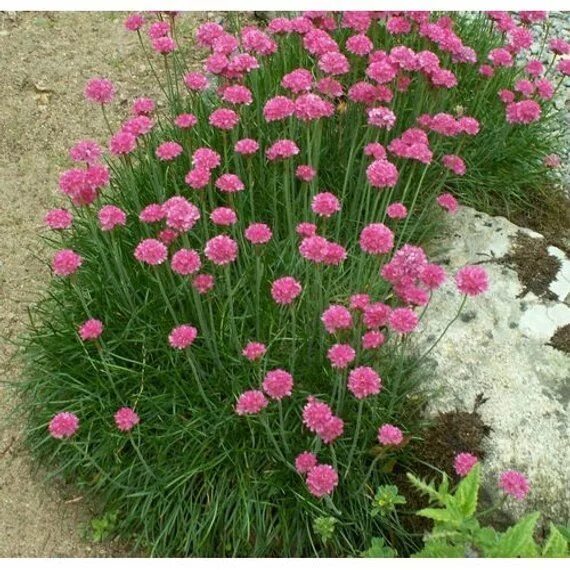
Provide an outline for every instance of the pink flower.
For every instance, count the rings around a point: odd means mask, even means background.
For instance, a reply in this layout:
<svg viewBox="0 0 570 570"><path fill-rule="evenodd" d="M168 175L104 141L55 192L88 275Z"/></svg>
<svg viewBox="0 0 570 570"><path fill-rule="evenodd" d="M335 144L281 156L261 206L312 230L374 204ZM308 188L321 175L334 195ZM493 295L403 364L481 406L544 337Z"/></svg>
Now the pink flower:
<svg viewBox="0 0 570 570"><path fill-rule="evenodd" d="M325 217L330 217L341 209L341 204L337 197L333 194L329 192L321 192L313 197L311 208L315 214Z"/></svg>
<svg viewBox="0 0 570 570"><path fill-rule="evenodd" d="M302 121L312 121L331 116L334 114L335 108L333 104L312 93L308 93L300 96L295 100L295 116Z"/></svg>
<svg viewBox="0 0 570 570"><path fill-rule="evenodd" d="M370 367L366 366L362 366L356 368L350 372L347 386L351 393L358 399L362 399L369 396L378 394L382 388L380 376Z"/></svg>
<svg viewBox="0 0 570 570"><path fill-rule="evenodd" d="M51 436L57 439L62 439L70 437L75 434L79 427L79 419L75 414L68 412L60 412L52 418L49 424L48 429Z"/></svg>
<svg viewBox="0 0 570 570"><path fill-rule="evenodd" d="M154 39L168 35L171 31L171 27L169 22L165 21L159 21L152 23L148 30L148 36L152 39Z"/></svg>
<svg viewBox="0 0 570 570"><path fill-rule="evenodd" d="M43 219L45 224L49 226L52 230L62 230L71 227L73 220L73 216L68 210L64 209L52 209L46 213Z"/></svg>
<svg viewBox="0 0 570 570"><path fill-rule="evenodd" d="M386 159L387 154L385 149L382 144L376 142L372 142L367 144L364 148L364 154L367 156L372 156L376 160L382 160Z"/></svg>
<svg viewBox="0 0 570 570"><path fill-rule="evenodd" d="M296 231L299 236L306 237L310 237L315 236L317 231L317 227L315 224L307 222L300 222L296 227Z"/></svg>
<svg viewBox="0 0 570 570"><path fill-rule="evenodd" d="M439 205L446 210L451 214L455 214L458 209L458 203L456 199L449 193L445 193L438 196L436 200Z"/></svg>
<svg viewBox="0 0 570 570"><path fill-rule="evenodd" d="M558 72L565 76L566 76L570 75L570 59L564 59L559 61L557 66L556 68Z"/></svg>
<svg viewBox="0 0 570 570"><path fill-rule="evenodd" d="M394 235L392 231L383 224L379 223L373 223L365 227L361 232L359 241L361 249L365 252L370 254L379 255L387 253L393 248L394 242Z"/></svg>
<svg viewBox="0 0 570 570"><path fill-rule="evenodd" d="M494 74L494 69L491 65L484 64L479 67L479 72L482 76L487 77L492 77Z"/></svg>
<svg viewBox="0 0 570 570"><path fill-rule="evenodd" d="M193 343L197 336L198 332L196 328L190 325L183 324L173 329L168 336L168 340L171 347L180 350L186 349L188 347Z"/></svg>
<svg viewBox="0 0 570 570"><path fill-rule="evenodd" d="M139 220L144 223L154 223L160 221L165 218L165 213L163 207L159 204L150 204L141 211L139 215Z"/></svg>
<svg viewBox="0 0 570 570"><path fill-rule="evenodd" d="M570 44L565 40L561 38L555 38L549 41L549 47L552 52L557 55L566 55L570 54Z"/></svg>
<svg viewBox="0 0 570 570"><path fill-rule="evenodd" d="M151 42L152 47L156 52L161 54L166 55L176 50L177 46L175 42L171 37L167 36L162 36L157 38L153 38Z"/></svg>
<svg viewBox="0 0 570 570"><path fill-rule="evenodd" d="M398 171L394 164L386 160L374 160L368 167L366 171L368 180L371 185L377 188L394 187L398 180Z"/></svg>
<svg viewBox="0 0 570 570"><path fill-rule="evenodd" d="M332 242L328 242L324 250L323 263L329 265L333 265L337 266L341 264L347 257L347 252L345 248L341 245L337 243Z"/></svg>
<svg viewBox="0 0 570 570"><path fill-rule="evenodd" d="M158 238L163 244L167 246L174 242L180 234L176 231L170 228L165 228L158 233Z"/></svg>
<svg viewBox="0 0 570 570"><path fill-rule="evenodd" d="M88 164L93 164L99 161L102 155L101 148L97 142L90 140L83 140L76 143L69 151L69 155L72 160L76 162L85 162Z"/></svg>
<svg viewBox="0 0 570 570"><path fill-rule="evenodd" d="M396 202L391 204L387 207L386 212L387 216L392 219L402 219L406 218L408 212L406 207L401 203Z"/></svg>
<svg viewBox="0 0 570 570"><path fill-rule="evenodd" d="M258 390L249 390L240 395L235 407L235 412L239 415L252 415L258 413L268 405L268 401L263 393Z"/></svg>
<svg viewBox="0 0 570 570"><path fill-rule="evenodd" d="M268 225L261 223L253 223L248 226L245 231L244 234L247 240L254 244L265 244L272 238L272 234L271 230Z"/></svg>
<svg viewBox="0 0 570 570"><path fill-rule="evenodd" d="M183 151L182 146L177 143L172 141L161 143L156 150L156 156L161 160L167 161L172 160L180 155Z"/></svg>
<svg viewBox="0 0 570 570"><path fill-rule="evenodd" d="M268 24L267 29L271 32L275 34L285 34L290 32L292 28L291 27L291 22L286 18L282 17L278 17L271 20Z"/></svg>
<svg viewBox="0 0 570 570"><path fill-rule="evenodd" d="M263 343L255 342L249 342L242 351L242 355L246 358L251 361L259 360L266 352L266 347Z"/></svg>
<svg viewBox="0 0 570 570"><path fill-rule="evenodd" d="M346 344L335 344L328 350L327 355L328 358L331 362L333 368L337 368L342 369L346 368L356 357L356 352L350 345Z"/></svg>
<svg viewBox="0 0 570 570"><path fill-rule="evenodd" d="M154 125L154 122L151 118L144 115L139 115L128 120L123 123L121 127L121 131L127 133L136 137L142 136L148 134L152 129ZM124 139L126 140L121 143L126 146L128 139Z"/></svg>
<svg viewBox="0 0 570 570"><path fill-rule="evenodd" d="M466 167L464 162L459 156L455 155L443 155L442 162L445 167L453 172L459 176L463 176L466 171Z"/></svg>
<svg viewBox="0 0 570 570"><path fill-rule="evenodd" d="M316 433L322 440L325 444L329 444L342 435L344 430L344 423L342 419L336 416L332 416Z"/></svg>
<svg viewBox="0 0 570 570"><path fill-rule="evenodd" d="M488 58L494 66L499 67L511 67L513 64L513 58L510 52L503 48L496 48L489 52Z"/></svg>
<svg viewBox="0 0 570 570"><path fill-rule="evenodd" d="M187 88L193 91L203 91L208 87L209 83L205 75L201 73L197 72L189 72L184 77L184 82Z"/></svg>
<svg viewBox="0 0 570 570"><path fill-rule="evenodd" d="M430 290L433 290L438 288L442 285L446 278L445 272L443 268L435 264L427 264L423 269L421 273L420 278L422 284Z"/></svg>
<svg viewBox="0 0 570 570"><path fill-rule="evenodd" d="M311 395L308 399L307 403L304 407L302 413L304 425L312 432L317 432L322 431L333 416L331 408L325 403L318 400Z"/></svg>
<svg viewBox="0 0 570 570"><path fill-rule="evenodd" d="M367 350L375 349L383 345L385 341L385 337L381 332L377 331L367 331L362 337L362 347Z"/></svg>
<svg viewBox="0 0 570 570"><path fill-rule="evenodd" d="M185 181L188 185L194 189L201 189L208 185L211 177L210 170L206 168L202 167L195 167L187 173L185 177Z"/></svg>
<svg viewBox="0 0 570 570"><path fill-rule="evenodd" d="M68 276L76 272L78 268L82 265L83 258L72 250L70 249L64 249L55 253L52 262L52 269L57 276Z"/></svg>
<svg viewBox="0 0 570 570"><path fill-rule="evenodd" d="M352 36L347 39L345 46L347 51L353 54L357 55L362 56L366 55L371 52L373 48L373 44L371 40L364 34L358 34Z"/></svg>
<svg viewBox="0 0 570 570"><path fill-rule="evenodd" d="M288 89L294 93L298 93L310 90L313 82L313 75L308 69L299 68L283 76L280 84L286 89Z"/></svg>
<svg viewBox="0 0 570 570"><path fill-rule="evenodd" d="M544 66L540 61L536 59L531 59L533 60L529 60L525 67L525 72L532 76L537 77L541 75L544 71Z"/></svg>
<svg viewBox="0 0 570 570"><path fill-rule="evenodd" d="M251 104L253 100L251 91L243 85L230 85L223 90L222 97L223 100L234 105L247 105Z"/></svg>
<svg viewBox="0 0 570 570"><path fill-rule="evenodd" d="M381 444L386 446L390 445L394 445L396 446L401 444L403 440L403 435L401 430L397 427L390 424L384 424L379 428L378 435L378 440Z"/></svg>
<svg viewBox="0 0 570 570"><path fill-rule="evenodd" d="M348 73L350 70L350 65L346 57L342 54L338 52L331 52L333 51L322 54L318 61L318 67L324 72L331 75L342 75Z"/></svg>
<svg viewBox="0 0 570 570"><path fill-rule="evenodd" d="M331 51L339 51L338 45L328 33L321 29L313 28L304 35L303 44L306 50L313 55L318 56Z"/></svg>
<svg viewBox="0 0 570 570"><path fill-rule="evenodd" d="M350 308L353 310L364 311L368 305L370 301L370 296L367 294L355 294L350 297Z"/></svg>
<svg viewBox="0 0 570 570"><path fill-rule="evenodd" d="M389 325L391 329L400 334L407 334L413 332L416 328L419 322L419 319L412 309L406 308L396 308L391 313L388 320Z"/></svg>
<svg viewBox="0 0 570 570"><path fill-rule="evenodd" d="M526 97L530 97L533 93L535 89L534 84L530 80L522 78L516 81L515 86L515 91L517 91Z"/></svg>
<svg viewBox="0 0 570 570"><path fill-rule="evenodd" d="M128 15L124 22L124 26L126 30L131 31L136 31L141 29L145 22L143 14L137 13L133 13Z"/></svg>
<svg viewBox="0 0 570 570"><path fill-rule="evenodd" d="M185 114L181 114L176 117L175 121L175 125L183 129L187 129L192 127L197 124L197 120L196 116L192 114L187 113Z"/></svg>
<svg viewBox="0 0 570 570"><path fill-rule="evenodd" d="M298 179L304 182L310 182L314 178L316 174L316 170L309 165L298 165L295 174Z"/></svg>
<svg viewBox="0 0 570 570"><path fill-rule="evenodd" d="M150 114L155 110L156 104L154 100L149 98L141 97L134 100L132 107L132 112L135 116L138 115L146 115Z"/></svg>
<svg viewBox="0 0 570 570"><path fill-rule="evenodd" d="M462 294L470 296L476 296L488 290L489 286L488 275L485 269L479 266L465 266L456 273L455 280L458 289Z"/></svg>
<svg viewBox="0 0 570 570"><path fill-rule="evenodd" d="M300 283L292 277L284 277L274 281L271 288L271 294L275 302L281 305L289 305L302 293L302 287Z"/></svg>
<svg viewBox="0 0 570 570"><path fill-rule="evenodd" d="M89 80L85 86L84 95L86 99L92 102L101 104L102 105L110 103L115 95L115 89L112 83L108 79L95 77Z"/></svg>
<svg viewBox="0 0 570 570"><path fill-rule="evenodd" d="M172 270L176 273L183 276L195 273L201 268L201 262L199 253L192 249L180 249L172 255L171 264Z"/></svg>
<svg viewBox="0 0 570 570"><path fill-rule="evenodd" d="M317 90L324 95L335 98L343 96L344 90L342 84L338 82L338 81L331 77L325 77L318 80L316 86Z"/></svg>
<svg viewBox="0 0 570 570"><path fill-rule="evenodd" d="M127 154L133 151L136 147L136 136L128 132L124 131L120 131L111 137L109 144L109 149L112 154L118 156Z"/></svg>
<svg viewBox="0 0 570 570"><path fill-rule="evenodd" d="M124 226L126 223L126 213L118 207L111 205L106 205L101 208L98 213L98 218L103 231L111 231L117 226Z"/></svg>
<svg viewBox="0 0 570 570"><path fill-rule="evenodd" d="M377 88L369 83L362 81L356 83L349 88L348 95L349 100L357 103L361 103L367 105L372 105L377 100L378 92Z"/></svg>
<svg viewBox="0 0 570 570"><path fill-rule="evenodd" d="M549 100L553 97L554 93L554 87L550 81L545 78L540 79L536 79L534 84L539 97L543 100Z"/></svg>
<svg viewBox="0 0 570 570"><path fill-rule="evenodd" d="M214 287L214 277L209 274L199 274L193 279L192 284L195 289L201 294L205 294L209 291Z"/></svg>
<svg viewBox="0 0 570 570"><path fill-rule="evenodd" d="M229 62L228 57L224 54L219 52L215 52L204 60L204 69L208 72L217 75L224 73L228 68Z"/></svg>
<svg viewBox="0 0 570 570"><path fill-rule="evenodd" d="M382 327L386 325L392 309L388 305L378 302L369 304L364 308L363 322L367 328L374 329Z"/></svg>
<svg viewBox="0 0 570 570"><path fill-rule="evenodd" d="M103 324L100 320L96 319L89 319L82 324L79 328L79 336L83 341L94 340L98 339L101 335L103 331Z"/></svg>
<svg viewBox="0 0 570 570"><path fill-rule="evenodd" d="M321 319L328 333L333 334L339 330L343 330L352 328L353 324L352 316L348 309L340 305L331 304L322 314Z"/></svg>
<svg viewBox="0 0 570 570"><path fill-rule="evenodd" d="M242 139L236 142L234 149L238 154L246 155L252 155L256 153L259 149L259 145L257 141L253 139Z"/></svg>
<svg viewBox="0 0 570 570"><path fill-rule="evenodd" d="M395 123L396 117L394 113L389 109L385 107L375 107L367 110L368 120L368 124L371 125L382 128L386 128L387 131L391 130Z"/></svg>
<svg viewBox="0 0 570 570"><path fill-rule="evenodd" d="M265 376L262 385L266 394L273 399L280 400L286 396L291 396L293 385L294 383L292 375L281 369L270 370Z"/></svg>
<svg viewBox="0 0 570 570"><path fill-rule="evenodd" d="M210 218L214 224L222 226L231 226L237 222L237 216L234 210L230 208L224 207L220 207L213 210L210 215Z"/></svg>
<svg viewBox="0 0 570 570"><path fill-rule="evenodd" d="M457 474L462 477L466 476L472 469L478 461L478 458L474 455L470 453L460 453L455 456L454 463L454 468Z"/></svg>
<svg viewBox="0 0 570 570"><path fill-rule="evenodd" d="M136 246L134 256L138 261L146 263L150 265L158 265L163 263L167 257L167 247L157 239L147 238L149 239L144 239Z"/></svg>
<svg viewBox="0 0 570 570"><path fill-rule="evenodd" d="M317 459L316 455L310 452L306 451L301 453L296 457L295 462L295 467L298 473L301 474L307 473L309 471L317 465Z"/></svg>
<svg viewBox="0 0 570 570"><path fill-rule="evenodd" d="M219 108L212 112L209 117L209 124L217 128L224 130L231 130L238 124L239 120L239 115L234 111L230 109L224 108Z"/></svg>
<svg viewBox="0 0 570 570"><path fill-rule="evenodd" d="M267 122L271 122L281 120L286 118L292 116L295 111L295 105L292 100L284 96L277 96L267 101L263 109L263 116Z"/></svg>
<svg viewBox="0 0 570 570"><path fill-rule="evenodd" d="M546 155L543 160L544 165L550 168L556 168L560 167L561 163L561 159L558 155L553 153L553 154Z"/></svg>
<svg viewBox="0 0 570 570"><path fill-rule="evenodd" d="M327 464L323 464L313 467L308 473L306 481L310 493L315 496L320 498L321 497L332 494L332 493L338 484L338 475L335 469L331 466Z"/></svg>
<svg viewBox="0 0 570 570"><path fill-rule="evenodd" d="M523 101L508 103L506 109L506 119L508 123L515 124L528 124L537 121L541 115L541 107L535 100L524 100Z"/></svg>
<svg viewBox="0 0 570 570"><path fill-rule="evenodd" d="M140 418L136 412L131 408L127 407L123 407L116 412L114 416L115 424L119 430L125 432L130 431L140 422Z"/></svg>
<svg viewBox="0 0 570 570"><path fill-rule="evenodd" d="M169 227L178 231L187 232L192 229L201 216L200 211L196 206L181 196L174 196L165 202L162 206L166 216L166 222Z"/></svg>
<svg viewBox="0 0 570 570"><path fill-rule="evenodd" d="M215 186L223 192L229 193L233 193L238 192L244 190L245 186L238 176L234 174L227 173L220 176L216 181Z"/></svg>
<svg viewBox="0 0 570 570"><path fill-rule="evenodd" d="M286 139L281 139L274 143L271 147L266 150L266 155L269 160L286 159L298 154L300 151L298 147L294 141Z"/></svg>
<svg viewBox="0 0 570 570"><path fill-rule="evenodd" d="M526 477L520 472L514 470L510 470L502 473L499 480L499 487L508 495L512 496L519 501L524 499L530 491L530 485Z"/></svg>
<svg viewBox="0 0 570 570"><path fill-rule="evenodd" d="M213 22L206 22L198 27L196 34L196 39L197 43L203 46L208 47L212 47L214 40L224 34L224 28L220 24Z"/></svg>
<svg viewBox="0 0 570 570"><path fill-rule="evenodd" d="M238 245L233 239L225 235L219 235L207 241L204 252L207 258L216 265L226 265L232 262L237 258L238 250Z"/></svg>

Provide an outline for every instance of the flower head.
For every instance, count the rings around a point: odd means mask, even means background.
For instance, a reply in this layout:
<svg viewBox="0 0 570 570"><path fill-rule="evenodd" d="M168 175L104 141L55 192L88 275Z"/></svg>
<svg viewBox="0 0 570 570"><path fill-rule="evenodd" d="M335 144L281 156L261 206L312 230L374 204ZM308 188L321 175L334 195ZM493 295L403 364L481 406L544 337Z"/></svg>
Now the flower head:
<svg viewBox="0 0 570 570"><path fill-rule="evenodd" d="M268 401L263 392L256 390L249 390L240 395L235 406L235 412L239 415L253 415L258 413L268 405Z"/></svg>
<svg viewBox="0 0 570 570"><path fill-rule="evenodd" d="M462 477L466 476L468 474L478 461L478 458L474 455L470 453L463 452L456 455L454 459L454 469L457 474Z"/></svg>
<svg viewBox="0 0 570 570"><path fill-rule="evenodd" d="M397 427L390 424L384 424L379 428L378 435L378 440L381 444L386 446L391 445L399 445L403 440L403 435L401 430Z"/></svg>
<svg viewBox="0 0 570 570"><path fill-rule="evenodd" d="M124 226L126 223L126 213L118 207L111 205L106 205L101 208L98 213L98 217L101 228L104 231L111 231L117 226Z"/></svg>
<svg viewBox="0 0 570 570"><path fill-rule="evenodd" d="M509 470L501 473L499 480L499 486L506 494L511 496L520 501L526 497L530 490L530 485L525 475L518 471L513 470Z"/></svg>
<svg viewBox="0 0 570 570"><path fill-rule="evenodd" d="M303 474L309 471L317 465L317 459L316 455L310 452L306 451L301 453L296 457L295 462L295 467L298 473Z"/></svg>
<svg viewBox="0 0 570 570"><path fill-rule="evenodd" d="M127 407L123 407L116 412L114 416L115 424L119 430L125 432L130 431L140 422L140 418L136 412L131 408Z"/></svg>
<svg viewBox="0 0 570 570"><path fill-rule="evenodd" d="M369 396L378 394L381 389L381 380L379 375L370 367L366 366L362 366L356 368L350 372L347 386L351 393L358 399L362 399Z"/></svg>
<svg viewBox="0 0 570 570"><path fill-rule="evenodd" d="M329 192L322 192L315 195L313 198L311 206L312 211L316 214L325 217L330 217L341 209L341 204L337 197L333 194Z"/></svg>
<svg viewBox="0 0 570 570"><path fill-rule="evenodd" d="M201 294L205 294L213 288L215 281L213 276L209 274L199 274L194 278L192 282L192 286Z"/></svg>
<svg viewBox="0 0 570 570"><path fill-rule="evenodd" d="M167 141L159 145L156 151L156 155L159 159L164 161L168 161L172 160L180 155L184 151L181 145L175 142L171 141Z"/></svg>
<svg viewBox="0 0 570 570"><path fill-rule="evenodd" d="M171 268L176 273L183 276L195 273L201 268L201 261L198 252L192 249L180 249L173 254L171 261Z"/></svg>
<svg viewBox="0 0 570 570"><path fill-rule="evenodd" d="M259 143L253 139L245 138L237 141L234 147L235 152L242 155L247 156L255 154L259 149Z"/></svg>
<svg viewBox="0 0 570 570"><path fill-rule="evenodd" d="M100 320L96 319L89 319L82 324L79 328L79 334L80 338L84 341L90 340L94 340L98 339L101 335L103 331L103 324Z"/></svg>
<svg viewBox="0 0 570 570"><path fill-rule="evenodd" d="M286 396L291 396L293 385L294 383L292 375L284 370L280 369L270 370L265 376L262 385L266 394L273 399L279 400Z"/></svg>
<svg viewBox="0 0 570 570"><path fill-rule="evenodd" d="M225 235L219 235L207 241L204 252L207 258L216 265L226 265L232 262L237 258L238 250L238 245L233 239Z"/></svg>
<svg viewBox="0 0 570 570"><path fill-rule="evenodd" d="M302 287L300 283L292 277L283 277L274 281L271 288L271 294L275 302L281 305L289 305L302 293Z"/></svg>
<svg viewBox="0 0 570 570"><path fill-rule="evenodd" d="M321 497L332 494L332 493L338 484L338 475L336 471L332 466L325 464L314 466L308 473L306 481L310 493L315 496L320 498Z"/></svg>
<svg viewBox="0 0 570 570"><path fill-rule="evenodd" d="M266 346L262 343L256 342L249 342L242 351L242 355L246 358L251 361L259 360L265 354L267 350Z"/></svg>
<svg viewBox="0 0 570 570"><path fill-rule="evenodd" d="M489 286L488 274L485 269L479 266L465 266L458 271L455 277L455 281L458 289L462 294L470 296L476 296L488 290Z"/></svg>
<svg viewBox="0 0 570 570"><path fill-rule="evenodd" d="M451 214L455 214L458 209L458 203L454 196L449 193L444 193L439 195L436 200L439 206L440 206L446 210Z"/></svg>
<svg viewBox="0 0 570 570"><path fill-rule="evenodd" d="M98 77L94 77L88 81L85 87L84 94L85 98L89 101L103 105L111 102L115 94L115 89L113 84L107 79Z"/></svg>
<svg viewBox="0 0 570 570"><path fill-rule="evenodd" d="M238 176L234 174L227 173L220 176L216 181L215 186L223 192L228 193L235 193L244 190L245 186Z"/></svg>
<svg viewBox="0 0 570 570"><path fill-rule="evenodd" d="M392 231L382 223L372 223L365 227L361 232L359 241L361 249L365 252L370 254L379 255L387 253L393 248L394 242L394 235Z"/></svg>
<svg viewBox="0 0 570 570"><path fill-rule="evenodd" d="M165 245L159 240L151 238L147 238L142 240L135 249L135 257L138 261L152 265L157 265L161 264L166 260L168 251Z"/></svg>
<svg viewBox="0 0 570 570"><path fill-rule="evenodd" d="M418 325L419 319L412 309L405 307L394 309L389 316L388 321L390 328L397 333L402 334L407 334L413 332Z"/></svg>
<svg viewBox="0 0 570 570"><path fill-rule="evenodd" d="M168 339L170 346L175 349L182 350L190 346L196 338L198 333L197 329L191 325L183 324L173 329L170 333Z"/></svg>
<svg viewBox="0 0 570 570"><path fill-rule="evenodd" d="M253 244L259 245L260 244L264 244L271 240L272 236L272 232L268 225L261 223L253 223L248 226L244 232L245 238Z"/></svg>
<svg viewBox="0 0 570 570"><path fill-rule="evenodd" d="M326 329L330 334L334 334L339 330L348 329L352 328L353 324L352 316L349 310L342 305L332 304L322 314L321 319Z"/></svg>
<svg viewBox="0 0 570 570"><path fill-rule="evenodd" d="M43 219L45 224L49 226L52 230L62 230L71 227L73 220L73 216L68 210L64 209L52 209L46 213Z"/></svg>
<svg viewBox="0 0 570 570"><path fill-rule="evenodd" d="M52 269L57 276L68 276L76 272L78 268L82 265L83 258L72 250L68 249L57 251L55 254L52 261Z"/></svg>
<svg viewBox="0 0 570 570"><path fill-rule="evenodd" d="M330 361L333 368L343 369L348 367L348 365L356 358L356 352L349 344L339 344L337 343L330 348L327 353L327 356Z"/></svg>
<svg viewBox="0 0 570 570"><path fill-rule="evenodd" d="M406 207L401 203L397 202L389 205L386 209L386 213L389 218L394 219L403 219L407 217L408 212Z"/></svg>
<svg viewBox="0 0 570 570"><path fill-rule="evenodd" d="M48 429L51 436L57 439L62 439L70 437L75 434L79 427L79 419L75 414L68 412L60 412L53 417L49 423Z"/></svg>

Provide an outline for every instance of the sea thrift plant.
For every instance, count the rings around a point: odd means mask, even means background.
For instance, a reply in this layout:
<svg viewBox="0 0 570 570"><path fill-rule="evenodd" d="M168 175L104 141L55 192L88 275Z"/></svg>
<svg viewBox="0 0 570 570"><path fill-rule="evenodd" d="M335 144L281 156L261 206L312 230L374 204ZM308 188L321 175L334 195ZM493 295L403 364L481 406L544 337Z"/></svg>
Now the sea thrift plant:
<svg viewBox="0 0 570 570"><path fill-rule="evenodd" d="M548 85L568 72L561 42L550 48L553 64L543 69L527 60L528 33L499 31L491 15L378 12L309 12L255 25L234 13L228 21L200 23L190 44L181 13L155 12L128 16L122 33L136 35L160 94L154 99L138 97L127 106L120 126L109 121L108 140L72 142L68 166L53 183L61 192L61 205L46 214L43 232L54 249L51 259L53 278L45 299L35 307L26 347L28 366L22 386L32 448L42 460L96 496L107 510L120 512L116 530L159 556L356 556L370 536L389 536L398 550L410 554L421 542L395 521L370 514L374 491L417 463L407 442L421 438L423 423L422 357L415 339L422 335L421 318L447 278L453 280L447 303L457 311L492 287L483 264L461 269L451 276L429 260L423 246L462 205L469 188L488 189L495 172L521 163L488 142L500 138L502 150L545 123L552 105ZM90 112L119 111L112 79L93 78L84 89ZM538 140L532 171L553 173L550 150ZM312 523L320 516L339 521L324 544ZM522 480L509 475L500 486L512 496L523 494ZM199 68L188 64L197 50L204 58ZM468 462L461 460L455 469L467 473ZM500 89L512 92L512 101L499 96Z"/></svg>

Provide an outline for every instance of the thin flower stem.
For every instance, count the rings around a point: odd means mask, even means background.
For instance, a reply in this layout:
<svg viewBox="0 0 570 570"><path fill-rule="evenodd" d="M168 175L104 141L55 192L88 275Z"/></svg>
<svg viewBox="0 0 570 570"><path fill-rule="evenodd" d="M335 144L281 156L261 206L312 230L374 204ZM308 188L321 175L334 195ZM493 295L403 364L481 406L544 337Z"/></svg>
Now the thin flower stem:
<svg viewBox="0 0 570 570"><path fill-rule="evenodd" d="M361 399L358 406L357 421L353 441L350 451L347 463L347 466L344 477L346 478L348 476L354 455L357 445L359 437L361 425L362 416L364 401L365 400Z"/></svg>

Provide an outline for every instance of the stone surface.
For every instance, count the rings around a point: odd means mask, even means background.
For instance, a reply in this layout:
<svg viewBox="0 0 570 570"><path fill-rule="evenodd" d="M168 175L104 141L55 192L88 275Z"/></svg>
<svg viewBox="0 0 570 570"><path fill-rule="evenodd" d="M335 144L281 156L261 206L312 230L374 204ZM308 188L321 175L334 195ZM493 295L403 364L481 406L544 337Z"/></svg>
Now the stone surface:
<svg viewBox="0 0 570 570"><path fill-rule="evenodd" d="M515 271L495 261L510 250L510 244L520 229L502 217L493 218L469 208L461 208L456 216L450 216L447 236L441 243L442 251L434 258L445 265L450 276L463 265L479 263L490 273L490 292L468 300L463 313L470 318L458 319L428 357L435 368L431 386L437 393L430 405L432 413L456 409L472 411L477 394L482 393L488 400L479 410L483 420L493 429L486 445L487 456L484 462L485 486L490 496L498 496L496 484L499 473L507 469L517 469L527 474L532 486L531 494L521 503L510 499L505 507L508 514L515 516L536 509L562 523L570 517L570 464L569 447L570 356L547 345L554 329L570 322L570 309L565 302L565 290L560 283L552 285L550 290L557 294L558 299L549 299L529 293L520 298L524 289ZM424 349L430 345L456 313L461 301L461 297L451 279L436 295L421 324L426 334L418 335ZM561 258L562 266L556 278L556 283L568 278L568 260ZM534 231L531 236L541 239Z"/></svg>

